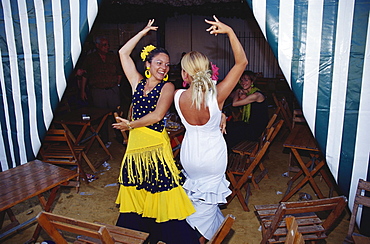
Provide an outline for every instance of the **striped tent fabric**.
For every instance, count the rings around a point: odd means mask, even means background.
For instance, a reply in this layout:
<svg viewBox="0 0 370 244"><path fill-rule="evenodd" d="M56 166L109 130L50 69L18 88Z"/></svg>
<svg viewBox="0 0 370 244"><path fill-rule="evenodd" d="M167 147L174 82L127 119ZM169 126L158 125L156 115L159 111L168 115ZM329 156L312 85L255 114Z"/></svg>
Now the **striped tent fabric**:
<svg viewBox="0 0 370 244"><path fill-rule="evenodd" d="M250 7L265 37L272 49L286 78L300 105L307 121L322 151L325 155L328 166L342 193L348 197L350 210L353 206L353 202L359 178L370 181L369 159L370 153L370 26L369 16L370 1L360 0L246 0ZM361 233L370 233L370 209L364 209L357 220L361 227Z"/></svg>
<svg viewBox="0 0 370 244"><path fill-rule="evenodd" d="M73 69L80 55L82 47L96 17L101 0L0 0L0 53L2 61L0 68L0 108L1 112L0 117L0 172L34 160L40 148L42 140L53 118L53 113L61 98L66 87L66 81Z"/></svg>

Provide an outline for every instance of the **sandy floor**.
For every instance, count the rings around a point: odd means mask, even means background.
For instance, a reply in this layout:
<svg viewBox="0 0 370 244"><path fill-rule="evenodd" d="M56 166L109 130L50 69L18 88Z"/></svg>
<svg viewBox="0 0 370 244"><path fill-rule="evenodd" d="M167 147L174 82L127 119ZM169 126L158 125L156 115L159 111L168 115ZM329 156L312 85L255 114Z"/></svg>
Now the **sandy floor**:
<svg viewBox="0 0 370 244"><path fill-rule="evenodd" d="M115 185L125 147L114 141L112 145L109 149L115 158L106 162L108 163L99 167L99 172L95 175L100 178L88 184L82 182L79 194L72 188L62 187L54 205L53 212L62 215L92 222L96 221L109 224L115 224L118 214L118 209L114 203L118 187ZM289 155L283 148L282 144L284 139L280 133L270 148L268 156L264 162L269 171L269 179L264 179L259 183L261 190L252 189L253 194L249 199L249 204L250 212L243 211L237 199L235 199L229 204L227 208L222 210L225 215L231 213L236 217L236 221L233 226L232 230L229 234L224 243L235 244L253 244L260 243L261 239L261 233L259 230L259 223L253 211L253 205L278 203L286 189L289 178L282 175L287 169ZM13 207L13 210L20 222L25 221L37 215L42 210L36 197ZM326 243L342 243L347 232L349 215L346 210L341 217L339 222L326 241ZM20 232L15 234L0 242L6 244L12 244L23 243L29 239L32 235L35 225L34 224L27 227ZM320 181L320 177L315 177L325 196L330 191L324 182ZM88 156L97 160L100 156L99 147L95 150L91 150ZM314 196L310 186L307 185L300 190ZM51 240L43 231L38 241L47 240ZM298 195L294 195L289 201L294 201L298 200ZM334 196L338 193L334 192ZM9 221L7 220L4 225Z"/></svg>

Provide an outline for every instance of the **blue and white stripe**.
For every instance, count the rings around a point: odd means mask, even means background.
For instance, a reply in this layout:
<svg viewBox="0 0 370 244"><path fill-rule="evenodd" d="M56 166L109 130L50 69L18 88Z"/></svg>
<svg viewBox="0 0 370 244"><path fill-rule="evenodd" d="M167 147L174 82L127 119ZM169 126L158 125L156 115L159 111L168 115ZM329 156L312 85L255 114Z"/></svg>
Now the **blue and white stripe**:
<svg viewBox="0 0 370 244"><path fill-rule="evenodd" d="M0 116L0 172L15 167L34 159L39 151L42 139L53 118L53 112L58 104L65 90L67 78L72 71L78 60L84 42L95 20L101 0L1 0L0 5L0 54L3 62L0 68L1 89L0 108L3 112Z"/></svg>
<svg viewBox="0 0 370 244"><path fill-rule="evenodd" d="M369 20L370 2L362 0L299 0L295 1L285 0L276 1L268 0L247 0L261 29L270 45L289 84L301 106L310 127L326 157L327 163L340 189L349 199L349 207L352 208L355 193L359 177L370 182L369 158L370 154L370 131L369 127L370 115L370 70L369 55L370 34ZM370 233L370 211L364 209L358 220L364 233Z"/></svg>

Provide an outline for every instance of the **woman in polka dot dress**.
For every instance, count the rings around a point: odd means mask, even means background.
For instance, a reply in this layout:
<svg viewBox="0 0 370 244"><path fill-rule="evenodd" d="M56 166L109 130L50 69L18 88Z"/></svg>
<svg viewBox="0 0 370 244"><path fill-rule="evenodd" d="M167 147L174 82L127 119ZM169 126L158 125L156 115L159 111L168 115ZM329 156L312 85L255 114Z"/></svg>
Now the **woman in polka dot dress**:
<svg viewBox="0 0 370 244"><path fill-rule="evenodd" d="M130 130L127 148L122 163L119 179L120 188L116 201L119 206L120 214L116 225L150 233L150 243L156 243L162 241L168 244L175 243L199 243L196 232L188 225L185 219L196 211L181 185L184 180L175 164L169 138L164 126L163 119L173 100L174 86L171 82L167 82L170 62L167 50L149 45L142 50L141 57L146 65L145 78L137 70L130 54L139 41L143 37L151 30L156 31L158 27L151 26L155 20L150 20L147 26L125 44L119 51L122 67L131 85L133 94L132 107L132 122L122 118L118 118L121 122L113 124L114 128L122 130Z"/></svg>

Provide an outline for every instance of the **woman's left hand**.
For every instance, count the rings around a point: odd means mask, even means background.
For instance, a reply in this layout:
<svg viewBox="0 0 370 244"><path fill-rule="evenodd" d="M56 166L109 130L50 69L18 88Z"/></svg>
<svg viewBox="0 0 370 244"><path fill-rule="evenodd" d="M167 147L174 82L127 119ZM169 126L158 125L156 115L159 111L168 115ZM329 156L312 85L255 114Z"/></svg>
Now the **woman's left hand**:
<svg viewBox="0 0 370 244"><path fill-rule="evenodd" d="M246 93L244 93L240 88L238 91L238 100L241 100L246 98L247 97Z"/></svg>
<svg viewBox="0 0 370 244"><path fill-rule="evenodd" d="M211 34L217 36L217 34L225 34L231 31L232 33L232 28L225 24L219 21L217 17L214 15L213 17L215 21L206 20L204 21L212 26L205 30L207 31Z"/></svg>
<svg viewBox="0 0 370 244"><path fill-rule="evenodd" d="M221 116L220 129L222 133L223 134L227 134L226 131L226 125L227 119L225 114L223 113L221 113Z"/></svg>
<svg viewBox="0 0 370 244"><path fill-rule="evenodd" d="M114 129L119 129L117 130L125 131L131 129L128 127L129 121L129 120L124 119L120 117L116 117L116 120L122 121L118 123L113 123L112 125Z"/></svg>

